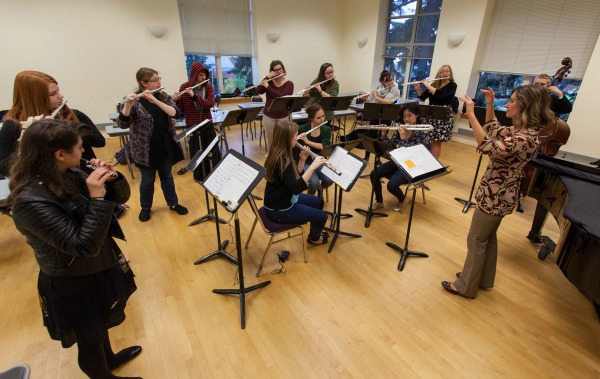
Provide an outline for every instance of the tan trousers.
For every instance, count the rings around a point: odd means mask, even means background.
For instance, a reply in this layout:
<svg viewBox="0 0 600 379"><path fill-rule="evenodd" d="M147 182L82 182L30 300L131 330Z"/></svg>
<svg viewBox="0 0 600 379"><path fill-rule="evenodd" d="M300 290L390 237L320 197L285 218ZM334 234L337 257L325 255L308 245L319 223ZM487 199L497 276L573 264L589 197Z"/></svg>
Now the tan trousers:
<svg viewBox="0 0 600 379"><path fill-rule="evenodd" d="M492 216L488 215L476 208L473 214L472 221L467 239L467 256L459 278L454 283L455 287L464 297L475 298L479 288L493 288L496 271L498 244L497 237L497 231L503 218L502 216Z"/></svg>
<svg viewBox="0 0 600 379"><path fill-rule="evenodd" d="M267 144L269 148L273 139L273 135L275 127L275 124L278 119L271 118L267 116L263 116L262 122L265 132Z"/></svg>

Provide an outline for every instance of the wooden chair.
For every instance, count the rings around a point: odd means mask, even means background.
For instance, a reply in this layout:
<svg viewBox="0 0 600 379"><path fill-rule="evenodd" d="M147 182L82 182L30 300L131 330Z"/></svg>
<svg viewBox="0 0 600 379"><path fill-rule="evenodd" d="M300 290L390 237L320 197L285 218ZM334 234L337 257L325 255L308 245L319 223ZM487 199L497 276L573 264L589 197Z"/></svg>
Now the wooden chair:
<svg viewBox="0 0 600 379"><path fill-rule="evenodd" d="M263 255L257 271L256 276L260 276L266 256L272 244L280 242L297 236L301 236L303 253L304 255L304 263L308 262L308 258L305 246L304 245L304 231L302 227L305 223L299 224L283 224L272 221L268 218L264 207L258 208L253 197L249 195L248 201L256 217L249 234L245 247L247 249L257 223L259 222L264 232L270 236L269 241ZM275 238L282 235L287 235L283 238L277 239Z"/></svg>

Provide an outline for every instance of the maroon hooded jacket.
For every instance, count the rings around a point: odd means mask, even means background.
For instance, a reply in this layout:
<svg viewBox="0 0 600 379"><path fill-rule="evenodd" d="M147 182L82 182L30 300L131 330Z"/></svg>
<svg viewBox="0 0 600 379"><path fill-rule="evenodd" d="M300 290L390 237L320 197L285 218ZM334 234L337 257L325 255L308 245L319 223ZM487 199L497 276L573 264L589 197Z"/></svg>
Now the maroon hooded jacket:
<svg viewBox="0 0 600 379"><path fill-rule="evenodd" d="M186 126L192 126L197 124L206 119L212 119L210 110L215 104L214 88L208 81L207 83L199 87L194 88L194 97L190 97L186 92L176 102L178 108L185 113ZM198 75L202 71L204 71L208 80L209 76L209 71L199 62L193 62L191 66L189 81L182 84L179 90L180 92L197 84L196 80Z"/></svg>

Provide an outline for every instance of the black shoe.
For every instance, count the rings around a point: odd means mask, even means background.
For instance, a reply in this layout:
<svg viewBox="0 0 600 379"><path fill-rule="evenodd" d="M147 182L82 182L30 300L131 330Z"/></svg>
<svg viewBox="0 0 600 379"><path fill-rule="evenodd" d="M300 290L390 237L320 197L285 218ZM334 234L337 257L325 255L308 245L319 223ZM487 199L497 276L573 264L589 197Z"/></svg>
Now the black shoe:
<svg viewBox="0 0 600 379"><path fill-rule="evenodd" d="M457 278L460 278L461 274L460 272L457 272L456 275Z"/></svg>
<svg viewBox="0 0 600 379"><path fill-rule="evenodd" d="M442 281L441 283L443 288L448 292L454 295L461 295L459 291L452 289L451 284L451 283L446 281Z"/></svg>
<svg viewBox="0 0 600 379"><path fill-rule="evenodd" d="M111 372L125 363L131 360L140 354L142 350L142 346L133 346L122 350L116 354L114 356L108 363L108 366Z"/></svg>
<svg viewBox="0 0 600 379"><path fill-rule="evenodd" d="M149 209L142 209L139 215L139 220L143 222L150 220L151 216L151 210Z"/></svg>
<svg viewBox="0 0 600 379"><path fill-rule="evenodd" d="M177 205L171 206L168 208L172 211L174 211L176 212L180 215L184 215L188 214L188 209L178 204Z"/></svg>
<svg viewBox="0 0 600 379"><path fill-rule="evenodd" d="M186 167L182 167L184 168L179 169L177 172L178 175L182 175L186 173L188 171Z"/></svg>

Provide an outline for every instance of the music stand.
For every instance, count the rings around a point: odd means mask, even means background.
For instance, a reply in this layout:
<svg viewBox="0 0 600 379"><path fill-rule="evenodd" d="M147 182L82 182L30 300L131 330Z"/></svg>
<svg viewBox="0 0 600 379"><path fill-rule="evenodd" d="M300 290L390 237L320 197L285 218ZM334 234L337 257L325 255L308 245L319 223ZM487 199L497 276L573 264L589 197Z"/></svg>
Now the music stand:
<svg viewBox="0 0 600 379"><path fill-rule="evenodd" d="M216 199L213 198L213 209L209 209L208 214L191 222L188 226L193 226L204 221L211 219L218 220L218 222L215 222L217 238L217 249L211 253L196 260L193 264L197 265L216 257L221 257L226 259L235 264L238 263L234 257L227 253L225 249L228 244L228 240L221 242L219 223L227 224L226 222L219 217ZM196 153L187 166L188 170L192 171L208 156L210 152L220 139L224 133L225 133L223 128L209 145L205 151L200 150ZM207 209L208 207L208 191L204 191L207 198ZM203 182L199 182L203 186L204 188ZM213 170L211 166L211 171L210 175ZM205 182L207 178L205 174Z"/></svg>
<svg viewBox="0 0 600 379"><path fill-rule="evenodd" d="M417 145L409 147L397 149L390 153L391 158L410 181L406 189L405 196L407 196L408 191L412 189L412 193L411 206L404 247L402 248L391 242L386 242L386 245L400 253L401 257L397 269L402 271L408 257L412 256L423 257L428 257L428 254L411 250L408 247L417 189L429 181L448 174L452 171L447 171L447 167L442 166L431 154L423 158L422 163L419 159L417 154L413 154L411 150L422 153L428 150L422 145ZM412 166L417 170L420 166L433 167L426 170L428 172L418 175L411 175L411 169L407 169L406 161L410 160ZM402 158L393 153L402 150L409 153ZM432 165L431 162L437 162L437 164Z"/></svg>
<svg viewBox="0 0 600 379"><path fill-rule="evenodd" d="M240 228L238 209L245 201L251 192L265 175L267 169L234 150L229 150L227 155L222 159L202 185L225 209L234 215L235 223L236 245L239 282L239 289L213 289L213 293L225 295L240 295L240 303L241 328L245 330L245 298L246 294L270 284L271 280L245 288L243 267Z"/></svg>
<svg viewBox="0 0 600 379"><path fill-rule="evenodd" d="M479 157L470 193L468 200L457 197L453 198L464 205L462 213L467 213L470 208L476 206L476 203L471 201L474 192L478 177L479 170L482 162L483 154L479 154ZM512 124L512 119L506 117L506 112L504 111L495 110L494 112L497 119L502 125L511 126ZM486 123L486 107L474 107L474 112L477 119L480 124L483 125Z"/></svg>
<svg viewBox="0 0 600 379"><path fill-rule="evenodd" d="M419 107L420 119L429 119L443 121L449 121L451 117L450 109L445 106L440 106L423 104L419 104L418 109Z"/></svg>
<svg viewBox="0 0 600 379"><path fill-rule="evenodd" d="M306 103L314 101L312 97L308 98L303 96L285 96L273 99L267 111L273 112L280 111L287 111L289 114L289 118L292 122L292 112L296 110L302 109Z"/></svg>
<svg viewBox="0 0 600 379"><path fill-rule="evenodd" d="M372 120L377 120L377 125L381 125L383 121L395 121L405 106L400 104L391 104L369 103L365 103L364 107L363 116L363 120L369 120L372 125ZM372 133L368 132L362 134L365 134L371 138L377 138L381 133L376 130ZM365 159L369 159L368 158L371 154L367 151L365 154ZM363 175L362 177L367 177L367 175Z"/></svg>
<svg viewBox="0 0 600 379"><path fill-rule="evenodd" d="M324 148L321 153L323 156L327 157L331 155L335 149L335 148L339 146L347 151L350 151L356 147L360 142L360 140L353 140L355 141L343 142L329 145ZM334 229L335 227L336 220L338 217L343 218L349 218L354 217L350 214L346 213L340 213L339 216L336 212L337 196L337 191L334 191L334 197L333 204L334 202L333 212L325 211L330 217L331 215L330 229Z"/></svg>
<svg viewBox="0 0 600 379"><path fill-rule="evenodd" d="M333 218L335 225L332 229L325 227L325 229L334 233L332 240L328 249L329 254L332 250L339 235L343 235L356 238L362 237L361 235L340 231L342 200L343 191L349 192L354 185L360 174L366 166L366 162L355 155L349 152L353 144L355 147L358 141L347 143L345 147L338 146L334 149L328 160L330 164L338 169L343 166L342 176L336 174L326 167L322 167L321 172L331 179L336 185L336 190L339 195L334 196L334 208L337 216ZM327 151L323 150L322 153L324 156Z"/></svg>
<svg viewBox="0 0 600 379"><path fill-rule="evenodd" d="M374 166L374 172L378 166L381 162L381 157L387 152L394 149L395 147L382 141L381 141L364 136L361 136L361 140L363 148L368 152L375 155ZM388 214L381 212L377 212L372 209L374 194L374 188L372 187L369 206L368 210L357 208L355 208L355 211L366 216L365 224L365 228L369 228L372 217L388 217Z"/></svg>
<svg viewBox="0 0 600 379"><path fill-rule="evenodd" d="M318 102L325 112L333 111L332 124L332 131L333 129L333 123L335 120L335 110L345 110L349 108L354 98L353 96L341 96L339 97L322 97L318 99ZM340 126L338 126L338 141L339 139L339 130L341 130L341 120L340 122ZM344 130L345 133L345 127Z"/></svg>
<svg viewBox="0 0 600 379"><path fill-rule="evenodd" d="M258 114L262 111L262 107L256 107L250 108L240 109L241 113L238 115L234 115L236 116L237 124L240 124L241 132L242 150L242 154L245 155L244 139L244 135L243 124L256 120ZM227 119L227 115L224 121L224 123Z"/></svg>

